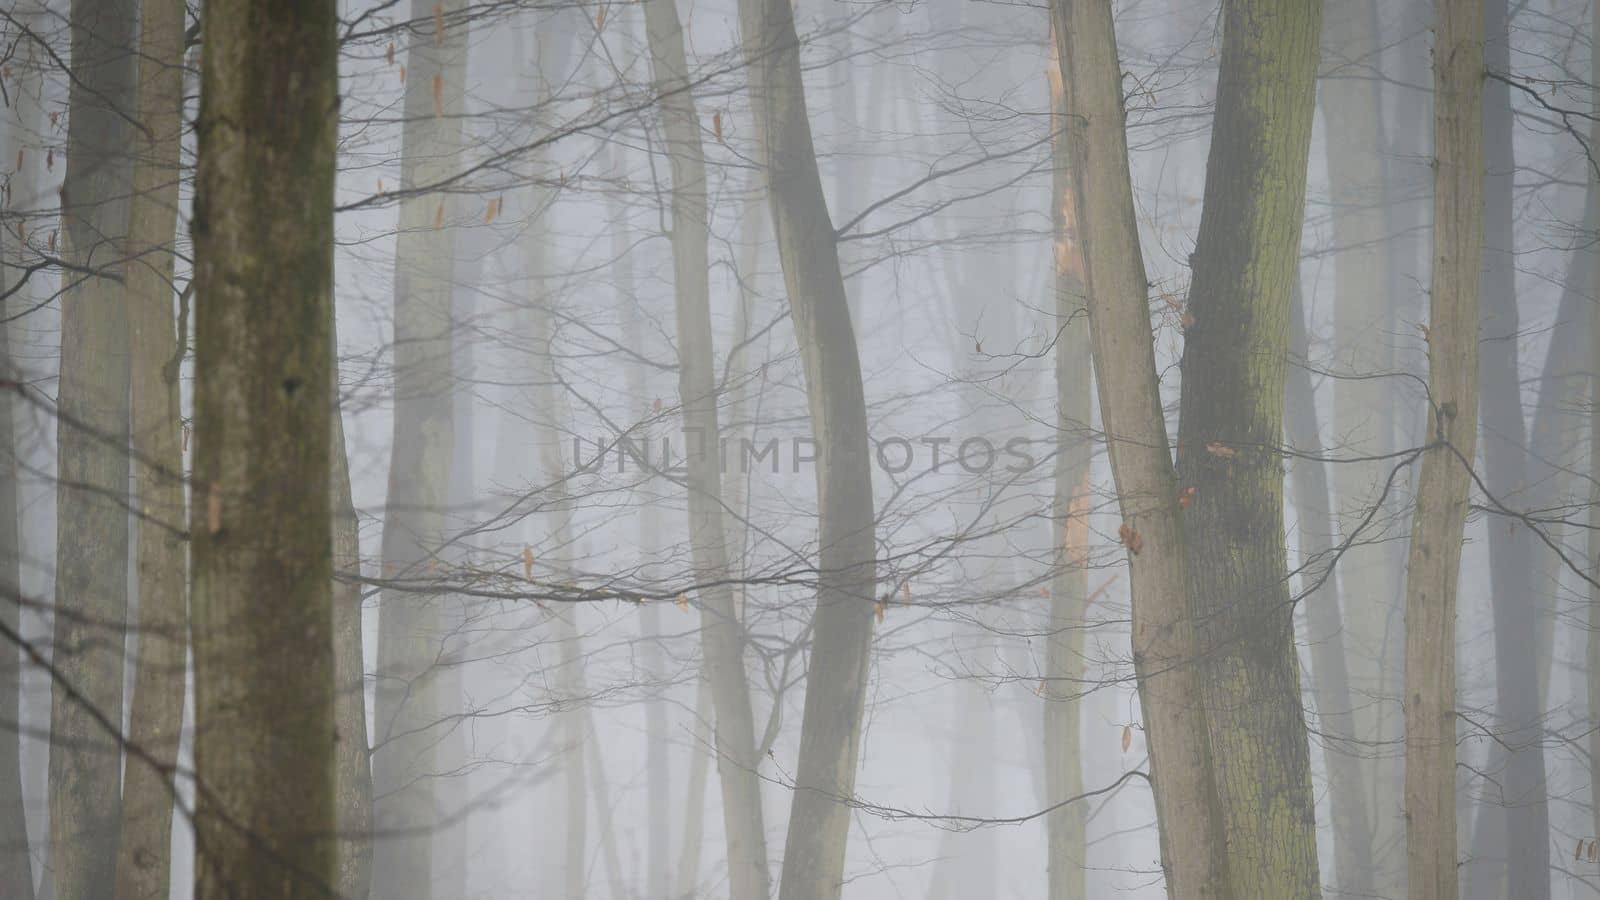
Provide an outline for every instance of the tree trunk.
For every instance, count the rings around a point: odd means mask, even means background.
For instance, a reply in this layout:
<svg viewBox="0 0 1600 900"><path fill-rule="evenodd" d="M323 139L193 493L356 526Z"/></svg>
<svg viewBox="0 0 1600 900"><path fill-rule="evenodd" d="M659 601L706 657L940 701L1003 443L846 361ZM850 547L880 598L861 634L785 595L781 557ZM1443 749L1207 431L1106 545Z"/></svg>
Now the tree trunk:
<svg viewBox="0 0 1600 900"><path fill-rule="evenodd" d="M168 900L175 786L173 779L183 714L187 643L187 558L181 412L178 380L185 336L177 333L173 317L175 241L179 196L186 12L182 0L148 0L142 8L137 109L145 131L136 131L126 281L132 337L132 443L136 458L138 617L137 661L128 736L150 759L129 759L124 776L117 878L117 900Z"/></svg>
<svg viewBox="0 0 1600 900"><path fill-rule="evenodd" d="M1308 356L1309 343L1299 285L1294 286L1290 314L1290 365L1285 379L1286 432L1289 448L1296 456L1290 471L1299 526L1301 605L1305 608L1312 669L1312 688L1317 708L1328 776L1338 894L1347 897L1373 896L1372 838L1362 791L1361 754L1363 745L1357 738L1343 624L1340 614L1339 560L1330 531L1329 488L1318 424Z"/></svg>
<svg viewBox="0 0 1600 900"><path fill-rule="evenodd" d="M850 816L846 799L853 797L873 626L876 548L868 431L860 363L840 268L834 231L822 190L806 105L793 14L789 0L739 0L739 21L757 127L757 160L766 175L770 211L807 384L811 425L817 445L816 476L819 509L818 594L799 753L780 890L781 900L826 900L840 896Z"/></svg>
<svg viewBox="0 0 1600 900"><path fill-rule="evenodd" d="M130 164L127 143L135 72L136 0L83 0L72 5L67 169L62 188L65 260L93 272L75 283L70 277L61 304L61 353L58 401L56 611L53 642L57 673L80 694L71 698L57 685L52 697L49 772L51 861L58 895L71 900L100 900L114 896L119 839L121 752L96 720L97 715L120 728L123 715L124 626L128 596L129 519L127 510L129 399L128 304L119 281L127 225Z"/></svg>
<svg viewBox="0 0 1600 900"><path fill-rule="evenodd" d="M208 8L203 50L196 207L192 225L196 253L195 486L191 498L197 779L201 787L196 818L197 900L336 896L335 719L330 511L330 412L333 400L332 346L333 207L338 120L336 10L332 2L268 6L256 0L219 0Z"/></svg>
<svg viewBox="0 0 1600 900"><path fill-rule="evenodd" d="M1434 246L1429 329L1429 390L1432 427L1418 482L1406 588L1405 747L1408 895L1413 900L1455 900L1458 896L1455 785L1456 714L1455 701L1456 591L1477 424L1479 263L1483 243L1482 0L1440 0L1435 51L1435 133Z"/></svg>
<svg viewBox="0 0 1600 900"><path fill-rule="evenodd" d="M1332 216L1336 289L1334 308L1335 369L1341 377L1332 380L1334 430L1349 457L1331 468L1341 548L1338 577L1342 595L1326 594L1321 604L1344 602L1351 677L1367 701L1354 710L1356 733L1369 747L1359 763L1361 780L1350 786L1367 806L1364 817L1372 826L1365 866L1337 869L1341 883L1366 880L1369 889L1344 892L1367 895L1375 884L1385 896L1397 892L1404 882L1403 820L1399 800L1402 775L1397 754L1382 749L1400 736L1401 624L1398 583L1388 563L1390 552L1370 512L1379 499L1392 463L1380 457L1393 443L1384 409L1395 387L1377 375L1390 370L1389 257L1384 170L1382 83L1375 70L1380 51L1376 2L1324 0L1326 19L1321 99ZM1338 844L1349 847L1351 818L1334 822Z"/></svg>
<svg viewBox="0 0 1600 900"><path fill-rule="evenodd" d="M429 188L458 171L466 57L466 25L456 20L462 9L461 0L446 0L442 5L413 0L402 135L401 188L409 192L401 202L395 276L394 429L382 545L383 578L398 580L411 588L386 591L381 601L372 762L375 830L371 889L373 897L407 900L432 896L432 831L435 826L435 746L441 735L436 660L443 633L440 595L425 589L437 568L445 530L453 447L452 291L455 256L449 196Z"/></svg>
<svg viewBox="0 0 1600 900"><path fill-rule="evenodd" d="M1081 247L1098 400L1129 550L1134 664L1150 755L1163 865L1169 896L1177 900L1220 900L1228 896L1227 866L1206 734L1206 713L1192 667L1196 646L1177 488L1162 407L1152 339L1146 278L1134 211L1119 63L1110 0L1057 0L1052 5L1054 29L1066 87L1069 149L1075 172L1077 237Z"/></svg>
<svg viewBox="0 0 1600 900"><path fill-rule="evenodd" d="M1052 148L1053 159L1051 212L1054 232L1055 356L1057 421L1054 484L1053 572L1047 650L1043 742L1047 807L1083 794L1081 716L1084 674L1084 644L1087 631L1088 493L1092 450L1091 348L1089 321L1082 313L1085 301L1083 261L1078 244L1073 170L1066 131L1069 121L1059 62L1050 69ZM1083 900L1086 896L1086 805L1080 801L1053 811L1048 818L1048 895L1051 900Z"/></svg>
<svg viewBox="0 0 1600 900"><path fill-rule="evenodd" d="M666 149L672 170L671 223L679 362L679 392L684 419L688 489L688 511L695 581L708 586L699 591L704 662L712 693L731 894L734 898L767 898L770 889L753 714L743 656L745 635L736 611L729 570L721 486L717 378L709 293L708 226L705 160L689 80L682 30L673 0L645 0L644 11L656 91L662 107Z"/></svg>

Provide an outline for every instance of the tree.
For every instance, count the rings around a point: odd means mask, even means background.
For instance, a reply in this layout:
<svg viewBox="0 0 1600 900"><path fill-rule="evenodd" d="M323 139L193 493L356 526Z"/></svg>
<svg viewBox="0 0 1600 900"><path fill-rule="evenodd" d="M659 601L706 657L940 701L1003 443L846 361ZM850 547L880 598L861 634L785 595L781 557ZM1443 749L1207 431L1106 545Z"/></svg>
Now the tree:
<svg viewBox="0 0 1600 900"><path fill-rule="evenodd" d="M208 8L203 42L196 206L192 227L196 252L195 478L191 501L197 782L197 898L333 897L336 891L335 720L330 479L333 374L331 341L333 206L338 101L335 3L314 0L287 4L224 0Z"/></svg>
<svg viewBox="0 0 1600 900"><path fill-rule="evenodd" d="M1458 897L1455 780L1456 717L1455 704L1456 591L1477 423L1479 266L1483 243L1483 13L1479 0L1440 0L1434 57L1435 137L1434 257L1429 320L1429 397L1432 431L1425 449L1417 489L1406 586L1405 747L1408 895L1413 900L1439 900Z"/></svg>

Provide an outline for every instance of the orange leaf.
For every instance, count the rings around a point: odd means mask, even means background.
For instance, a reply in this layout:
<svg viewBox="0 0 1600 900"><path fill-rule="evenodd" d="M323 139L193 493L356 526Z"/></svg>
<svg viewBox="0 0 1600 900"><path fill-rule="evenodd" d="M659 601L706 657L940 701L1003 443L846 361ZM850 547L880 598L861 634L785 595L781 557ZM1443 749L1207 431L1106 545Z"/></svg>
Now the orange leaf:
<svg viewBox="0 0 1600 900"><path fill-rule="evenodd" d="M532 574L534 562L534 555L531 546L525 545L523 556L523 561L525 576L525 580L532 582Z"/></svg>
<svg viewBox="0 0 1600 900"><path fill-rule="evenodd" d="M722 118L720 110L713 113L713 125L715 138L719 143L723 143L723 135Z"/></svg>
<svg viewBox="0 0 1600 900"><path fill-rule="evenodd" d="M1133 555L1137 555L1143 550L1143 539L1141 534L1124 522L1119 528L1119 539L1129 550Z"/></svg>
<svg viewBox="0 0 1600 900"><path fill-rule="evenodd" d="M905 582L902 587L902 597L903 605L910 606L912 601L909 582Z"/></svg>
<svg viewBox="0 0 1600 900"><path fill-rule="evenodd" d="M1237 454L1237 450L1217 441L1211 441L1206 446L1207 452L1217 458L1230 460L1235 458Z"/></svg>
<svg viewBox="0 0 1600 900"><path fill-rule="evenodd" d="M485 224L491 223L498 214L500 201L498 198L491 198L488 203L484 219Z"/></svg>
<svg viewBox="0 0 1600 900"><path fill-rule="evenodd" d="M886 605L883 601L879 601L876 605L875 613L876 621L880 624L884 622L885 610Z"/></svg>
<svg viewBox="0 0 1600 900"><path fill-rule="evenodd" d="M596 20L596 31L603 29L606 18L606 9L605 5L601 5L597 11Z"/></svg>
<svg viewBox="0 0 1600 900"><path fill-rule="evenodd" d="M208 495L207 516L208 531L212 536L220 532L222 525L222 494L220 485L213 483L210 487Z"/></svg>
<svg viewBox="0 0 1600 900"><path fill-rule="evenodd" d="M676 599L676 603L680 609L687 612L689 608L689 604L686 592L684 593L680 593Z"/></svg>
<svg viewBox="0 0 1600 900"><path fill-rule="evenodd" d="M48 239L48 246L49 252L54 253L56 249L58 231L53 229Z"/></svg>
<svg viewBox="0 0 1600 900"><path fill-rule="evenodd" d="M432 81L432 94L434 103L435 117L441 117L444 115L442 96L442 91L443 83L442 74L435 74Z"/></svg>
<svg viewBox="0 0 1600 900"><path fill-rule="evenodd" d="M405 65L401 65L399 68L399 79L402 85L406 82L407 74L407 69Z"/></svg>
<svg viewBox="0 0 1600 900"><path fill-rule="evenodd" d="M443 225L444 209L443 202L442 200L438 202L434 219L434 229L440 229Z"/></svg>
<svg viewBox="0 0 1600 900"><path fill-rule="evenodd" d="M1121 749L1123 753L1128 752L1132 741L1132 729L1131 725L1125 725L1122 733L1121 742Z"/></svg>
<svg viewBox="0 0 1600 900"><path fill-rule="evenodd" d="M443 21L443 12L441 3L435 3L433 8L436 42L442 43L444 26Z"/></svg>
<svg viewBox="0 0 1600 900"><path fill-rule="evenodd" d="M660 397L656 397L653 403L653 410L656 412L660 412L663 407L663 403Z"/></svg>
<svg viewBox="0 0 1600 900"><path fill-rule="evenodd" d="M1181 492L1179 498L1179 502L1180 508L1187 509L1192 503L1196 493L1196 487L1191 485Z"/></svg>
<svg viewBox="0 0 1600 900"><path fill-rule="evenodd" d="M395 61L395 44L391 42L387 45L386 58L387 64L393 65Z"/></svg>

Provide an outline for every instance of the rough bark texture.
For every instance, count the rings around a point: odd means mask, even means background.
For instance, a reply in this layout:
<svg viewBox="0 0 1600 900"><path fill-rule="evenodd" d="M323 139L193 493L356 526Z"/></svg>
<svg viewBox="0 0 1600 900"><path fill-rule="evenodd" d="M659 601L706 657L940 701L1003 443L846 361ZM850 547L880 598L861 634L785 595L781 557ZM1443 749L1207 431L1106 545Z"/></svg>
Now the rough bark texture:
<svg viewBox="0 0 1600 900"><path fill-rule="evenodd" d="M876 581L874 519L869 443L860 362L839 263L835 234L823 194L806 105L793 12L789 0L740 0L738 7L742 41L757 126L758 160L766 176L770 211L806 380L812 432L817 445L816 475L820 524L817 599L793 803L789 821L780 896L784 900L824 900L840 896L850 815L845 800L853 796L872 633Z"/></svg>
<svg viewBox="0 0 1600 900"><path fill-rule="evenodd" d="M1357 737L1344 628L1340 613L1340 572L1330 529L1328 476L1321 458L1323 453L1307 356L1309 343L1299 287L1295 287L1290 315L1290 360L1285 389L1285 432L1290 450L1298 456L1289 464L1294 504L1297 513L1301 585L1317 588L1301 595L1299 601L1305 610L1314 694L1327 769L1328 798L1333 826L1334 859L1338 896L1367 897L1373 894L1372 840L1362 788L1363 745Z"/></svg>
<svg viewBox="0 0 1600 900"><path fill-rule="evenodd" d="M1283 463L1280 451L1290 298L1297 278L1321 11L1317 0L1237 0L1225 6L1217 101L1199 235L1191 261L1193 273L1185 334L1178 465L1180 491L1195 491L1183 521L1188 550L1188 582L1198 621L1199 672L1230 869L1230 895L1237 900L1315 897L1320 891L1310 771L1288 587L1282 512Z"/></svg>
<svg viewBox="0 0 1600 900"><path fill-rule="evenodd" d="M462 3L450 0L440 5L413 0L402 135L401 188L411 192L401 201L394 295L394 431L382 544L383 577L422 586L436 573L444 534L453 451L452 286L455 255L447 196L429 188L456 171L460 148L465 66L465 26L457 20ZM435 745L441 736L437 657L443 633L442 596L427 590L384 591L380 606L372 764L375 827L371 889L374 897L402 899L430 897L433 886L431 842L437 816L434 793Z"/></svg>
<svg viewBox="0 0 1600 900"><path fill-rule="evenodd" d="M1338 869L1341 891L1365 895L1376 885L1389 895L1405 882L1400 755L1387 748L1399 737L1402 630L1399 581L1381 530L1369 520L1392 464L1379 456L1391 446L1390 422L1383 412L1396 390L1391 382L1374 376L1389 370L1392 338L1388 230L1385 202L1382 84L1374 71L1380 49L1377 3L1372 0L1327 0L1321 97L1335 254L1334 342L1333 425L1344 458L1331 469L1341 542L1350 544L1340 553L1338 578L1343 591L1350 674L1363 701L1354 711L1356 733L1364 742L1358 783L1342 786L1362 799L1372 828L1364 866L1342 856ZM1344 854L1353 842L1348 816L1334 820L1335 838ZM1321 602L1338 604L1329 592Z"/></svg>
<svg viewBox="0 0 1600 900"><path fill-rule="evenodd" d="M1087 632L1088 484L1093 446L1090 433L1092 396L1090 329L1084 306L1083 260L1078 246L1074 179L1066 132L1069 117L1058 65L1051 70L1053 172L1051 212L1054 226L1056 426L1057 445L1054 476L1053 544L1056 568L1052 579L1046 669L1044 738L1046 803L1053 806L1083 793L1081 715L1085 636ZM1048 895L1051 900L1084 900L1085 884L1087 805L1077 801L1051 813L1048 819Z"/></svg>
<svg viewBox="0 0 1600 900"><path fill-rule="evenodd" d="M178 381L183 336L177 334L173 311L174 244L177 219L182 112L185 9L181 0L147 0L142 9L137 107L145 131L136 132L126 278L132 338L132 438L137 512L138 650L128 737L149 759L130 759L125 768L117 874L117 900L166 900L169 894L175 766L183 713L187 639L187 556L181 413Z"/></svg>
<svg viewBox="0 0 1600 900"><path fill-rule="evenodd" d="M1133 611L1132 646L1151 764L1164 869L1169 895L1177 900L1229 898L1222 829L1217 813L1203 705L1194 671L1195 638L1177 487L1164 420L1152 339L1147 280L1135 221L1120 70L1110 0L1055 0L1051 8L1066 87L1069 147L1076 173L1078 234L1084 265L1096 386L1124 526L1140 547L1129 559Z"/></svg>
<svg viewBox="0 0 1600 900"><path fill-rule="evenodd" d="M56 688L52 695L49 773L51 860L56 890L62 898L97 900L114 896L120 813L120 748L94 719L97 714L120 726L123 710L124 629L127 606L129 516L125 505L128 475L128 310L123 288L111 275L119 274L127 225L130 160L125 117L132 113L136 4L133 0L86 0L71 5L72 84L69 93L68 158L62 193L66 261L94 272L69 285L62 299L59 405L55 648L54 662L61 678L79 693L81 701Z"/></svg>
<svg viewBox="0 0 1600 900"><path fill-rule="evenodd" d="M197 779L200 786L196 825L198 900L335 896L335 740L329 496L333 213L338 100L335 4L324 0L219 0L208 7L203 47L198 179L193 229L196 256L195 487L191 497Z"/></svg>
<svg viewBox="0 0 1600 900"><path fill-rule="evenodd" d="M644 11L656 91L662 107L665 148L671 163L671 224L679 363L679 390L687 446L688 513L696 582L709 585L699 592L704 662L712 693L731 895L736 898L766 898L770 884L758 772L759 761L749 687L743 657L745 639L731 587L721 488L716 360L710 311L706 166L689 80L682 29L673 0L645 0Z"/></svg>
<svg viewBox="0 0 1600 900"><path fill-rule="evenodd" d="M1481 0L1440 0L1435 52L1435 160L1434 249L1429 324L1429 385L1431 432L1418 481L1406 587L1405 702L1408 895L1412 900L1455 900L1458 896L1455 799L1455 681L1456 591L1476 431L1478 371L1479 264L1483 239L1482 67L1483 57Z"/></svg>

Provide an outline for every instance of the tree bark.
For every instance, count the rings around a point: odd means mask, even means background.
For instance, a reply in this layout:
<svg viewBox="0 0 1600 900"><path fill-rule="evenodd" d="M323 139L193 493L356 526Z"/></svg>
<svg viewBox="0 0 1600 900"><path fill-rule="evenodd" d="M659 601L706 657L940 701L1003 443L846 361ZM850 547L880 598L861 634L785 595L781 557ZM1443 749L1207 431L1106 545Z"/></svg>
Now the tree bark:
<svg viewBox="0 0 1600 900"><path fill-rule="evenodd" d="M49 776L51 859L56 890L61 898L100 900L114 896L120 813L121 750L95 720L96 715L120 726L123 713L123 664L128 591L129 519L127 507L129 400L128 307L118 276L127 231L130 158L127 148L135 69L136 0L86 0L72 4L67 168L62 188L65 260L92 271L82 278L68 277L61 307L61 351L57 438L57 540L54 663L62 680L74 687L82 700L71 697L58 687L52 694Z"/></svg>
<svg viewBox="0 0 1600 900"><path fill-rule="evenodd" d="M1220 73L1201 224L1195 250L1183 355L1178 458L1179 490L1193 499L1182 520L1189 553L1188 585L1198 620L1199 668L1216 784L1229 856L1231 896L1238 898L1316 897L1320 890L1307 736L1304 727L1284 542L1281 438L1290 295L1297 280L1322 5L1319 0L1237 0L1225 6Z"/></svg>
<svg viewBox="0 0 1600 900"><path fill-rule="evenodd" d="M402 135L400 228L396 249L394 333L394 431L382 544L383 574L412 588L386 591L381 599L372 762L375 834L371 894L386 900L421 900L433 894L432 833L437 817L434 792L435 746L441 735L437 656L443 635L442 596L425 589L440 563L454 445L452 344L453 340L452 291L455 254L449 197L431 187L458 171L466 49L461 0L433 4L413 0Z"/></svg>
<svg viewBox="0 0 1600 900"><path fill-rule="evenodd" d="M131 333L132 436L137 509L138 646L128 737L149 759L130 759L125 767L117 871L117 900L168 900L175 786L173 778L183 717L187 646L187 558L181 412L178 379L186 336L177 333L173 313L176 226L179 198L186 12L182 0L147 0L140 14L141 26L137 108L144 131L136 131L126 276Z"/></svg>
<svg viewBox="0 0 1600 900"><path fill-rule="evenodd" d="M705 159L689 79L682 29L673 0L645 0L644 11L656 92L662 106L665 147L671 166L671 232L679 361L679 392L684 418L688 490L688 511L695 581L708 586L699 591L704 662L712 694L731 895L735 898L766 898L770 889L754 720L744 658L745 637L731 587L721 491L719 401L709 293L708 226Z"/></svg>
<svg viewBox="0 0 1600 900"><path fill-rule="evenodd" d="M197 900L335 896L335 720L330 512L330 449L333 207L338 114L336 4L318 1L286 5L250 0L219 0L208 8L203 45L196 208L192 226L196 252L195 486L191 498L197 779L200 786L196 822Z"/></svg>
<svg viewBox="0 0 1600 900"><path fill-rule="evenodd" d="M1066 87L1070 155L1075 165L1077 235L1082 253L1097 394L1129 551L1133 656L1150 755L1163 867L1169 894L1175 900L1220 900L1229 896L1224 845L1206 735L1206 716L1194 670L1195 638L1177 486L1163 413L1151 331L1147 282L1134 212L1119 61L1110 0L1056 0L1052 4L1054 29Z"/></svg>
<svg viewBox="0 0 1600 900"><path fill-rule="evenodd" d="M1406 586L1405 749L1408 893L1411 900L1455 900L1458 896L1455 796L1455 681L1456 593L1476 431L1478 377L1479 267L1483 242L1483 11L1480 0L1440 0L1435 51L1435 144L1434 255L1429 328L1429 386L1431 431L1418 482Z"/></svg>

